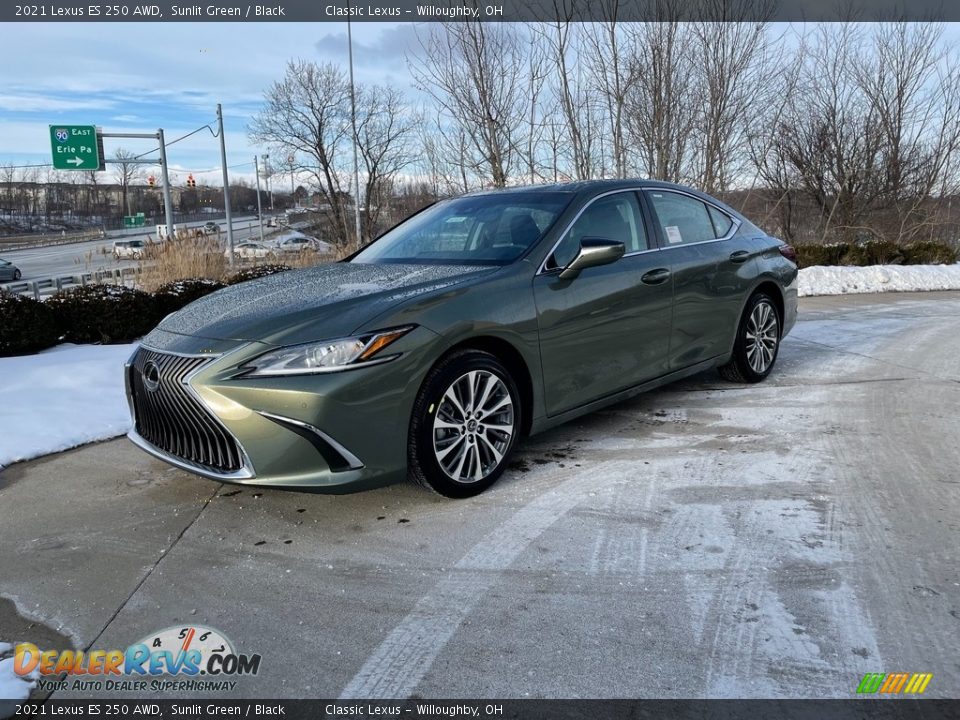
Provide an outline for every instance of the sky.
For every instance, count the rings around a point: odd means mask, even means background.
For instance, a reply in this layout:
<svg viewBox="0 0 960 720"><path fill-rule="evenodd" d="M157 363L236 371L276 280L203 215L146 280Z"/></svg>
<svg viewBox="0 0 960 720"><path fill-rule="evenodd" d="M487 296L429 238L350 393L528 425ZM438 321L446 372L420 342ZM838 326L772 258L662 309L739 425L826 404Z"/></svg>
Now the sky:
<svg viewBox="0 0 960 720"><path fill-rule="evenodd" d="M216 119L216 103L223 104L227 153L231 177L254 181L253 156L270 150L250 143L246 127L262 105L264 89L283 76L287 61L298 58L347 66L347 30L345 22L301 24L241 23L116 24L112 23L40 23L0 25L0 67L4 68L0 97L0 164L50 163L49 128L51 124L99 125L106 132L144 133L163 127L167 143ZM414 94L405 59L406 52L417 45L414 24L353 23L355 81L358 83L392 84ZM200 184L221 185L219 142L210 132L204 131L168 148L170 168L182 183L191 172ZM104 138L104 149L108 159L119 147L139 154L155 147L150 140Z"/></svg>
<svg viewBox="0 0 960 720"><path fill-rule="evenodd" d="M254 180L253 156L270 150L250 143L247 126L262 105L264 90L283 76L287 61L298 58L347 66L347 28L345 22L287 23L83 23L0 24L0 63L4 81L0 88L0 164L50 163L49 124L85 124L101 126L105 132L154 132L162 126L169 142L215 120L217 102L223 105L230 179ZM404 90L413 101L423 96L413 86L405 58L418 48L417 33L427 29L412 23L362 23L352 24L356 82L391 84ZM219 145L211 133L204 131L168 148L168 157L175 184L182 184L191 173L200 184L221 185ZM151 140L104 139L107 158L121 148L137 153L152 150ZM947 26L946 37L955 43L960 37L960 25ZM271 163L286 161L273 156Z"/></svg>

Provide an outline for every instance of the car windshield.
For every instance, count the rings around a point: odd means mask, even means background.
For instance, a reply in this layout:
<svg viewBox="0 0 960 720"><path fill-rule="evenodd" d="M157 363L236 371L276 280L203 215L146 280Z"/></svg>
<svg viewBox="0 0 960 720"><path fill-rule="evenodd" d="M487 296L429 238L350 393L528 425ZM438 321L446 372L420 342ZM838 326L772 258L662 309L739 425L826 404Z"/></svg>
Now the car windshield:
<svg viewBox="0 0 960 720"><path fill-rule="evenodd" d="M392 229L357 254L351 261L355 263L472 264L481 265L505 265L517 259L539 240L571 201L572 194L564 192L525 192L496 193L462 197L439 202Z"/></svg>

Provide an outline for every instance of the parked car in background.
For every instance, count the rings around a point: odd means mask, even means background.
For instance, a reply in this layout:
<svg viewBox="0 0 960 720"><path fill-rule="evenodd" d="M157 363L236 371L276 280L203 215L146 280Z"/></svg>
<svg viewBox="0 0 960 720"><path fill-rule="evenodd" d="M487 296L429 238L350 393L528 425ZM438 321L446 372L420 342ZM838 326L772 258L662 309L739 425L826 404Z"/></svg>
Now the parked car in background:
<svg viewBox="0 0 960 720"><path fill-rule="evenodd" d="M277 248L280 253L285 254L297 254L306 251L311 251L323 254L331 253L334 250L330 244L311 237L299 234L283 235L277 239Z"/></svg>
<svg viewBox="0 0 960 720"><path fill-rule="evenodd" d="M134 427L129 436L139 447L177 466L220 481L336 491L379 485L408 477L450 498L471 496L490 486L508 468L517 440L658 386L715 368L726 379L743 384L763 381L774 367L781 341L797 321L797 270L792 249L722 202L690 188L650 180L615 180L485 191L441 201L405 220L348 259L241 283L213 293L164 319L128 361L126 376Z"/></svg>
<svg viewBox="0 0 960 720"><path fill-rule="evenodd" d="M275 248L268 247L259 243L250 242L242 243L235 246L233 251L236 258L245 260L252 259L260 259L272 257L276 254ZM224 253L225 257L230 258L230 251L228 248Z"/></svg>
<svg viewBox="0 0 960 720"><path fill-rule="evenodd" d="M144 256L146 249L146 244L141 240L117 240L113 242L113 254L116 260L125 259L140 259Z"/></svg>
<svg viewBox="0 0 960 720"><path fill-rule="evenodd" d="M0 281L17 281L21 279L22 275L20 269L11 262L0 258Z"/></svg>

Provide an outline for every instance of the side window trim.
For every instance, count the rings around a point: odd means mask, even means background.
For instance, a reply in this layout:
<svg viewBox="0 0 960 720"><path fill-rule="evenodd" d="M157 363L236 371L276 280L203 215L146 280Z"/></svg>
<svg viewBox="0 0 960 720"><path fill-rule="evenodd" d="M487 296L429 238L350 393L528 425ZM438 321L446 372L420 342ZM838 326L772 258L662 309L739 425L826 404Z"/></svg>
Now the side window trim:
<svg viewBox="0 0 960 720"><path fill-rule="evenodd" d="M548 263L573 226L584 212L592 205L599 200L616 194L627 193L633 193L645 228L647 232L648 244L652 244L648 249L626 253L622 257L629 257L640 254L659 251L659 235L651 235L651 231L656 229L651 222L651 218L646 199L642 197L644 188L619 188L595 196L580 209L564 228L559 237L543 260L536 274L540 275L560 272L563 269L559 267L547 268Z"/></svg>
<svg viewBox="0 0 960 720"><path fill-rule="evenodd" d="M636 191L637 198L646 228L650 246L646 252L663 249L664 245L656 215L653 209L652 204L646 194L641 188Z"/></svg>
<svg viewBox="0 0 960 720"><path fill-rule="evenodd" d="M703 203L707 207L717 210L731 219L731 226L727 233L722 237L677 245L666 245L661 222L651 199L646 198L651 215L657 219L654 223L658 243L662 249L669 249L683 247L687 247L709 243L725 241L735 236L742 224L738 218L731 215L725 210L714 203L687 192L671 188L644 188L640 191L644 194L653 192L668 193L685 196ZM714 222L710 217L711 228Z"/></svg>

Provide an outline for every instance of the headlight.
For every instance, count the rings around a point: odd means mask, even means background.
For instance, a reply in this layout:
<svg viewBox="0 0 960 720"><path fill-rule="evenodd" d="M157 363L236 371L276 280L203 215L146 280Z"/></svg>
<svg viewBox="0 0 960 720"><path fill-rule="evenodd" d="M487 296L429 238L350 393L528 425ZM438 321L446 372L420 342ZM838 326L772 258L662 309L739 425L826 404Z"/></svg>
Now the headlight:
<svg viewBox="0 0 960 720"><path fill-rule="evenodd" d="M411 330L413 325L365 335L285 347L270 351L249 361L240 369L245 377L295 375L327 372L362 366L376 361L380 362L396 356L382 357L378 353Z"/></svg>

